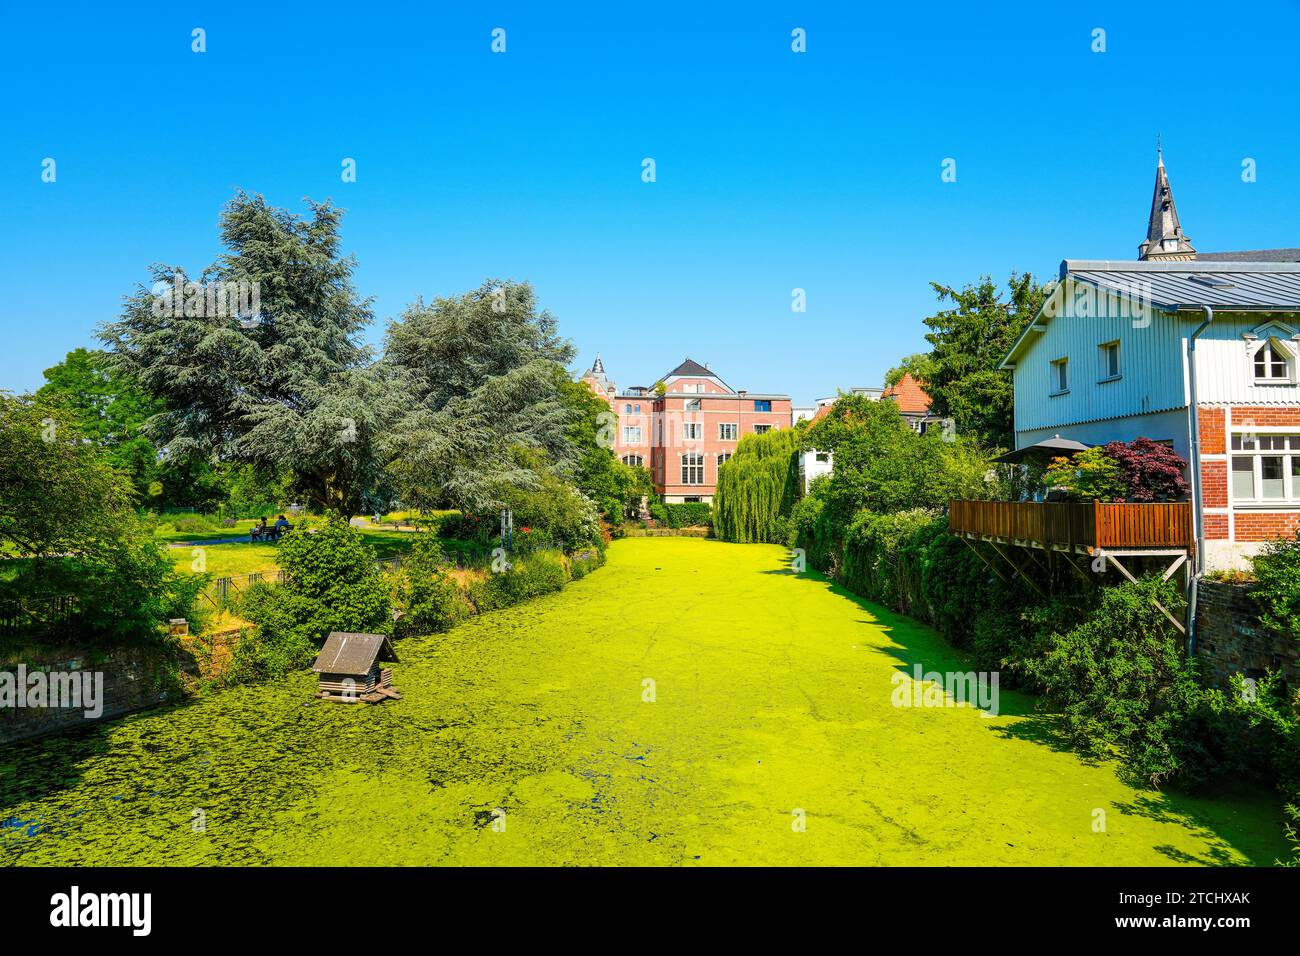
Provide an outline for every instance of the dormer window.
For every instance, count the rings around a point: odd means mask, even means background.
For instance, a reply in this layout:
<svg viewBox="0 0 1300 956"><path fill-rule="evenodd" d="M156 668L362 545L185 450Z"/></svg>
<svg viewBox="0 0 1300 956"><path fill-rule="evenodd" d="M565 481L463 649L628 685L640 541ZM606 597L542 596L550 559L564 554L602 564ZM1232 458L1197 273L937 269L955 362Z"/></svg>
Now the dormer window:
<svg viewBox="0 0 1300 956"><path fill-rule="evenodd" d="M1295 353L1276 338L1270 338L1262 341L1255 349L1252 356L1253 377L1256 384L1289 384L1295 381L1294 367L1295 363Z"/></svg>

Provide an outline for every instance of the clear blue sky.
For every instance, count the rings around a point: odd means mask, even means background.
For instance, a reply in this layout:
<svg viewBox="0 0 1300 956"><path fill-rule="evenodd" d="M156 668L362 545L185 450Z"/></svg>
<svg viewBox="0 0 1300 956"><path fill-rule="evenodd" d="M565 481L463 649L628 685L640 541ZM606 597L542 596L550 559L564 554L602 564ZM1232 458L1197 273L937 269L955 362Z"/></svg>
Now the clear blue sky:
<svg viewBox="0 0 1300 956"><path fill-rule="evenodd" d="M199 269L215 257L217 211L238 186L300 211L302 197L331 198L346 208L345 248L359 257L358 289L377 298L372 341L409 300L471 289L489 275L531 280L588 366L597 350L620 384L649 384L687 355L709 363L735 387L788 392L800 403L853 385L875 385L900 356L924 348L922 318L934 309L929 279L956 285L1021 269L1050 277L1063 257L1132 258L1143 235L1154 175L1154 137L1160 132L1185 232L1202 251L1300 245L1300 133L1293 93L1300 6L1293 0L1235 8L1193 4L909 4L883 13L863 4L594 4L556 12L551 4L306 4L289 13L266 4L38 5L9 1L0 12L0 60L7 74L0 117L1 389L32 389L68 349L86 344L155 260ZM791 288L807 289L807 313L790 312ZM807 29L808 53L790 51L792 28ZM357 183L340 182L342 158L356 158ZM507 30L507 53L490 52L492 28ZM192 28L207 30L207 53L191 53ZM1258 182L1241 182L1242 158L1257 160ZM656 159L658 182L641 182L642 158ZM57 183L41 183L43 158L57 160ZM941 161L957 160L957 182L941 183ZM1091 52L1095 27L1106 30L1106 53Z"/></svg>

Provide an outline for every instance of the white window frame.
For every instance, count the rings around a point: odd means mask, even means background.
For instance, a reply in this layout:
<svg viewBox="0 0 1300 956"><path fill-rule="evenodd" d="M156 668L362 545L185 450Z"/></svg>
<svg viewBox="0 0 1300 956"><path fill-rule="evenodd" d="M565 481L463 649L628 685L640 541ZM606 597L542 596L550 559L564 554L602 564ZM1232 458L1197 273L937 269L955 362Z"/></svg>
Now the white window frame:
<svg viewBox="0 0 1300 956"><path fill-rule="evenodd" d="M1233 433L1230 440L1228 476L1229 500L1234 507L1273 509L1287 509L1300 507L1300 431L1279 431L1253 430ZM1281 459L1283 490L1283 497L1263 497L1263 461L1266 457ZM1252 497L1238 496L1235 485L1236 464L1247 460L1251 461ZM1283 447L1274 447L1280 440Z"/></svg>
<svg viewBox="0 0 1300 956"><path fill-rule="evenodd" d="M1268 337L1261 340L1250 349L1248 355L1250 364L1249 371L1253 383L1257 385L1296 385L1296 353L1294 348L1276 337ZM1282 360L1284 374L1281 378L1267 374L1261 377L1257 371L1257 359L1265 348ZM1270 370L1275 362L1266 362L1266 369Z"/></svg>
<svg viewBox="0 0 1300 956"><path fill-rule="evenodd" d="M716 463L718 468L720 468L732 458L732 452L722 452L717 455Z"/></svg>
<svg viewBox="0 0 1300 956"><path fill-rule="evenodd" d="M1069 393L1069 357L1062 357L1051 361L1050 368L1049 395L1054 396Z"/></svg>
<svg viewBox="0 0 1300 956"><path fill-rule="evenodd" d="M1098 382L1102 383L1114 381L1122 378L1123 371L1122 366L1121 342L1117 339L1109 342L1101 343L1098 347L1100 364ZM1114 372L1110 368L1110 355L1114 354Z"/></svg>
<svg viewBox="0 0 1300 956"><path fill-rule="evenodd" d="M644 467L644 459L642 455L636 454L629 454L622 457L622 463L631 467Z"/></svg>
<svg viewBox="0 0 1300 956"><path fill-rule="evenodd" d="M703 424L700 422L683 422L683 439L686 441L703 441Z"/></svg>
<svg viewBox="0 0 1300 956"><path fill-rule="evenodd" d="M687 399L684 406L684 411L700 411L702 407L702 400L697 398L695 399Z"/></svg>
<svg viewBox="0 0 1300 956"><path fill-rule="evenodd" d="M769 423L755 423L753 427L755 434L762 434L772 431L773 425Z"/></svg>
<svg viewBox="0 0 1300 956"><path fill-rule="evenodd" d="M639 445L643 444L641 426L623 426L623 444L628 445Z"/></svg>
<svg viewBox="0 0 1300 956"><path fill-rule="evenodd" d="M719 440L724 441L738 441L739 427L738 423L719 423Z"/></svg>
<svg viewBox="0 0 1300 956"><path fill-rule="evenodd" d="M705 484L705 469L703 453L695 452L683 453L681 460L681 484L685 486L697 486ZM690 480L697 477L699 480Z"/></svg>

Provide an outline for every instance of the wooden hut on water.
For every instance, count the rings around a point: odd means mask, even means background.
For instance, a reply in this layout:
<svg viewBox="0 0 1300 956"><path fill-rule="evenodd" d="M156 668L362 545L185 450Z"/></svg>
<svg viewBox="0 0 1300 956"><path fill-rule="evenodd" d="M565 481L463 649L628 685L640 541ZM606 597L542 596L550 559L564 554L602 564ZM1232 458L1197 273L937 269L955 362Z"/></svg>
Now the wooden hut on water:
<svg viewBox="0 0 1300 956"><path fill-rule="evenodd" d="M378 663L399 662L389 638L379 634L331 632L312 668L319 676L319 696L324 699L342 702L356 702L377 703L387 698L401 699L401 695L392 685L392 672L390 668L380 668Z"/></svg>

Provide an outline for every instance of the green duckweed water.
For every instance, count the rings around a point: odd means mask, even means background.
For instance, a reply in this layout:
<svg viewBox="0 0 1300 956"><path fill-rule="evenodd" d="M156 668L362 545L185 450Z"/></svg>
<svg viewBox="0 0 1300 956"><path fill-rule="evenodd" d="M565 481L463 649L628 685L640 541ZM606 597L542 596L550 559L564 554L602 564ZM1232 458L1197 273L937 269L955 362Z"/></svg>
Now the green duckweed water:
<svg viewBox="0 0 1300 956"><path fill-rule="evenodd" d="M1056 742L1051 718L1032 713L1030 700L1002 691L1001 716L990 719L969 708L895 708L890 677L901 669L966 670L969 665L928 628L860 603L816 576L789 574L781 548L662 538L616 541L606 567L554 596L471 621L450 634L402 642L394 676L406 699L374 707L315 702L309 673L271 687L239 688L176 707L134 715L75 735L23 743L0 750L0 861L10 864L242 865L407 864L843 864L1000 865L1268 864L1283 853L1278 806L1267 796L1206 800L1136 791L1120 783L1111 767L1086 764ZM1096 809L1106 811L1105 832L1093 832ZM791 828L795 808L804 810L805 830ZM646 678L654 680L654 702L644 701Z"/></svg>

